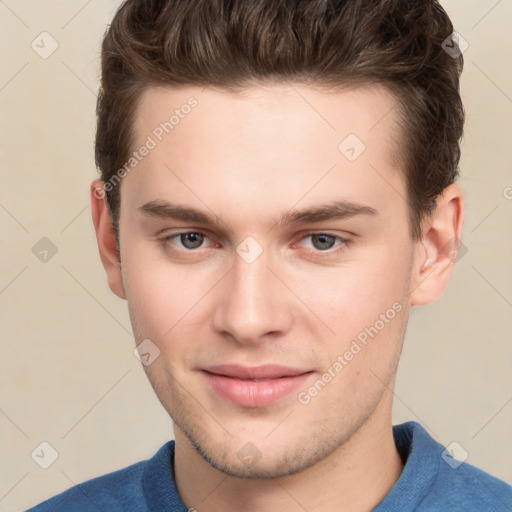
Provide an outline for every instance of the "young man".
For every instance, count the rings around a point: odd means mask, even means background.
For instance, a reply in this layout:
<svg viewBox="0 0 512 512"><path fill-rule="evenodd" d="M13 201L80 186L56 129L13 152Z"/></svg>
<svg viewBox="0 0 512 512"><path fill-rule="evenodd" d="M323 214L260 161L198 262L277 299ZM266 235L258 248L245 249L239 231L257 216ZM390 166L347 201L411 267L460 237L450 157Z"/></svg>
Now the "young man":
<svg viewBox="0 0 512 512"><path fill-rule="evenodd" d="M391 415L394 383L410 310L435 301L445 289L455 260L463 221L463 196L456 182L464 115L458 89L463 57L445 50L446 40L453 49L451 21L437 2L421 0L128 0L121 6L104 38L102 53L102 85L98 101L96 160L102 176L91 185L92 212L99 250L111 290L127 302L140 357L155 392L174 423L175 436L150 459L74 487L32 509L36 511L102 510L173 511L441 511L512 510L512 487L469 464L458 462L415 421L392 427Z"/></svg>

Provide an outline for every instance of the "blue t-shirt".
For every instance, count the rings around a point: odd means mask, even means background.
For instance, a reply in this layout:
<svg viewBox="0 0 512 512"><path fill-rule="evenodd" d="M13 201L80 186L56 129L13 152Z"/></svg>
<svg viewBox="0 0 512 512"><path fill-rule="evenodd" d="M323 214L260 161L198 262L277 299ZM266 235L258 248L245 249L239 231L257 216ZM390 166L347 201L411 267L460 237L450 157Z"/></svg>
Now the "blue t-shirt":
<svg viewBox="0 0 512 512"><path fill-rule="evenodd" d="M452 458L442 445L435 441L419 423L411 421L393 427L394 439L398 450L406 463L401 476L389 493L373 512L441 511L446 512L512 512L512 486L467 463L460 463ZM122 469L81 483L38 505L26 512L118 512L122 511L145 512L187 512L187 508L182 501L175 485L172 464L174 453L174 441L169 441L161 447L153 457Z"/></svg>

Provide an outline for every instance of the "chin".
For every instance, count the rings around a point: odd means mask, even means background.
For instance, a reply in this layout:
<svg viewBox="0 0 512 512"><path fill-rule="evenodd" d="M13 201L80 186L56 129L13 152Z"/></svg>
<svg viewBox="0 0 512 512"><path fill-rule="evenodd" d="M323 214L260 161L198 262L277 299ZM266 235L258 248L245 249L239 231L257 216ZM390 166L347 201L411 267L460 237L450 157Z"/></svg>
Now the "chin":
<svg viewBox="0 0 512 512"><path fill-rule="evenodd" d="M285 477L301 472L328 457L344 441L336 436L330 440L326 440L320 445L314 442L316 435L302 435L294 439L287 431L287 435L271 439L264 436L239 436L235 439L227 436L219 438L193 429L184 428L178 427L186 437L198 455L211 466L217 470L229 476L236 478L265 480Z"/></svg>

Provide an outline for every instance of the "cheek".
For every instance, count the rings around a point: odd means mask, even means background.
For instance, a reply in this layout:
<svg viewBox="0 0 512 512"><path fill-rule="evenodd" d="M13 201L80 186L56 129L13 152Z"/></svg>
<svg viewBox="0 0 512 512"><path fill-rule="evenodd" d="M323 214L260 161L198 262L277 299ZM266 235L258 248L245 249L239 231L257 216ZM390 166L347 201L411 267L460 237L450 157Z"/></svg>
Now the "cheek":
<svg viewBox="0 0 512 512"><path fill-rule="evenodd" d="M145 248L143 243L126 244L126 257L123 263L123 279L133 327L137 338L149 338L155 341L163 351L167 350L170 339L186 329L189 325L202 310L202 299L218 278L218 274L207 269L192 266L171 264L165 257L163 252L156 257L154 248Z"/></svg>
<svg viewBox="0 0 512 512"><path fill-rule="evenodd" d="M410 262L408 258L382 251L372 258L352 264L304 274L294 278L294 288L310 309L328 325L338 335L354 335L356 330L372 324L398 301L405 308L405 300L409 289L410 275Z"/></svg>
<svg viewBox="0 0 512 512"><path fill-rule="evenodd" d="M410 259L407 253L397 254L382 245L382 250L373 252L373 257L345 267L331 268L317 275L303 276L302 280L295 280L298 292L315 315L305 315L301 318L307 323L306 329L318 338L317 350L323 353L323 365L337 375L335 388L348 386L355 395L360 396L381 386L379 379L386 380L397 363L407 323L407 299L410 277ZM343 368L339 374L331 366L342 356L341 364Z"/></svg>

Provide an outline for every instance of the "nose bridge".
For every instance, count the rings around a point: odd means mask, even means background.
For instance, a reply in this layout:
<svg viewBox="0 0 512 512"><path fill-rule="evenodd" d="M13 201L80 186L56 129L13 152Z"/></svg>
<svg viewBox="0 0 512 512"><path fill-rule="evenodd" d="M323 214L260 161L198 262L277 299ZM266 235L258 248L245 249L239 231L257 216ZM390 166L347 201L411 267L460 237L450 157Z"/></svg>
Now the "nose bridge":
<svg viewBox="0 0 512 512"><path fill-rule="evenodd" d="M263 252L254 259L245 257L243 242L234 256L233 268L223 281L223 287L214 316L214 326L217 331L231 334L237 341L246 343L257 342L267 333L287 330L291 321L291 312L287 309L286 302L279 288L279 282L273 274L267 267L269 263L267 254Z"/></svg>

